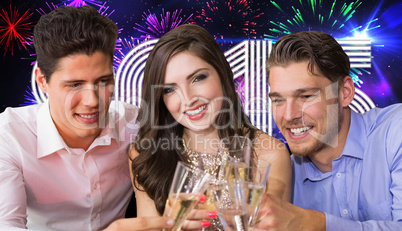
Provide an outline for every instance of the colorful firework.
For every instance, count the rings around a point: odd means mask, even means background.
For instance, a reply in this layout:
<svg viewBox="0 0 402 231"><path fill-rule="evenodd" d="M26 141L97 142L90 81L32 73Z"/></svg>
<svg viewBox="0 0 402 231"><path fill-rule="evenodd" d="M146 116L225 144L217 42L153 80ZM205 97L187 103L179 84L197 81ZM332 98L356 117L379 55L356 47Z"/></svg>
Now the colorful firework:
<svg viewBox="0 0 402 231"><path fill-rule="evenodd" d="M242 76L244 75L240 76L235 79L234 78L235 89L237 93L238 94L242 105L246 104L245 103L245 99L244 84L244 76Z"/></svg>
<svg viewBox="0 0 402 231"><path fill-rule="evenodd" d="M275 22L271 20L269 24L274 27L269 28L269 34L264 34L265 37L271 39L276 39L282 35L289 34L293 32L309 30L317 30L326 32L338 39L347 38L362 38L366 31L380 27L378 26L371 26L379 19L370 19L370 21L364 25L358 26L357 27L350 21L357 9L362 3L358 0L351 2L343 1L339 3L335 0L332 2L325 2L321 0L294 0L281 6L276 2L271 0L270 3L282 13L283 18L276 18L280 21ZM371 74L365 69L352 67L350 71L350 75L359 88L363 82L359 77L365 74Z"/></svg>
<svg viewBox="0 0 402 231"><path fill-rule="evenodd" d="M23 48L27 50L29 45L30 45L27 40L28 37L32 36L32 32L31 28L34 26L33 23L28 21L33 13L30 13L28 10L23 13L19 13L22 11L17 7L12 7L10 3L10 12L6 11L3 7L1 7L0 18L0 43L4 48L4 55L9 50L13 56L14 54L14 42L17 43L19 49Z"/></svg>
<svg viewBox="0 0 402 231"><path fill-rule="evenodd" d="M333 0L332 4L325 3L324 5L323 0L296 0L283 2L282 8L277 2L271 0L270 3L285 15L284 19L276 22L270 20L270 24L274 26L273 28L269 28L270 34L266 34L265 36L271 38L276 38L279 36L302 30L312 30L329 31L334 32L344 27L346 22L351 19L356 10L362 3L358 0L348 3L345 2L337 4L337 0ZM296 2L296 5L291 4ZM285 13L290 12L292 13Z"/></svg>
<svg viewBox="0 0 402 231"><path fill-rule="evenodd" d="M102 6L102 1L94 0L63 0L61 4L58 5L65 5L69 6L80 7L86 5L92 5L100 7Z"/></svg>
<svg viewBox="0 0 402 231"><path fill-rule="evenodd" d="M148 11L148 14L144 12L143 17L146 21L147 27L142 26L137 23L135 24L139 27L135 27L133 28L145 34L140 36L150 39L155 38L159 38L167 32L178 26L187 22L193 14L191 14L188 18L184 20L180 15L182 11L175 10L172 14L168 11L165 13L164 9L162 9L161 20L159 21L156 15Z"/></svg>
<svg viewBox="0 0 402 231"><path fill-rule="evenodd" d="M256 38L257 33L256 29L261 26L255 20L265 14L257 7L251 7L252 0L247 1L245 0L225 0L201 2L197 0L197 4L201 6L202 10L196 10L196 16L191 21L202 26L208 30L216 39L237 38L239 35L244 34L250 38ZM218 29L220 31L215 31L208 27L208 24L213 24L213 27Z"/></svg>
<svg viewBox="0 0 402 231"><path fill-rule="evenodd" d="M102 5L101 5L98 11L100 14L106 17L108 17L112 14L113 14L115 10L113 10L109 13L107 13L107 11L109 8L109 6L105 6L106 2Z"/></svg>
<svg viewBox="0 0 402 231"><path fill-rule="evenodd" d="M130 51L138 45L146 41L147 40L141 41L137 40L132 37L129 39L123 39L119 38L116 43L116 52L115 52L113 65L115 70L117 70L118 67L128 52Z"/></svg>
<svg viewBox="0 0 402 231"><path fill-rule="evenodd" d="M97 1L97 4L94 4L99 7L98 12L102 15L108 17L116 10L112 10L109 14L107 11L109 10L109 6L105 6L106 2L102 4L99 4L102 2ZM66 1L63 2L65 2L64 5L78 7L85 5L86 5L85 1L80 1L80 3L76 2L70 2L68 5ZM64 4L60 4L56 5L53 3L47 3L46 1L46 4L50 10L49 12L55 9L59 7L61 5L63 5ZM46 14L47 12L46 12L41 8L35 10L42 15ZM88 2L87 0L86 2Z"/></svg>
<svg viewBox="0 0 402 231"><path fill-rule="evenodd" d="M26 90L24 96L25 101L22 105L21 103L20 106L24 106L38 104L37 100L36 100L32 90L28 85L28 89L30 90Z"/></svg>
<svg viewBox="0 0 402 231"><path fill-rule="evenodd" d="M29 36L31 37L27 37L26 45L27 44L28 44L30 49L27 49L28 53L29 53L29 57L21 57L21 59L27 60L31 60L31 66L35 65L36 61L36 54L34 50L33 41L33 36Z"/></svg>

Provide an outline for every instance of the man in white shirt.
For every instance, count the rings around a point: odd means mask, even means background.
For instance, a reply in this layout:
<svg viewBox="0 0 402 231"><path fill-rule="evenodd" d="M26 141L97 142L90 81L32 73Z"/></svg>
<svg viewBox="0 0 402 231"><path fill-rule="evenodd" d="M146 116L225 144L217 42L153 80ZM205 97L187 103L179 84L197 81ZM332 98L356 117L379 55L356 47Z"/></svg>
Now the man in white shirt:
<svg viewBox="0 0 402 231"><path fill-rule="evenodd" d="M8 108L0 116L0 230L19 230L23 229L42 230L141 230L172 227L173 221L166 218L141 218L123 219L132 193L129 171L127 149L139 129L136 120L138 111L135 106L119 102L112 101L114 79L112 59L118 32L117 25L89 6L79 7L61 7L41 17L34 30L34 43L37 55L36 81L41 90L47 94L48 101L42 104L17 108Z"/></svg>

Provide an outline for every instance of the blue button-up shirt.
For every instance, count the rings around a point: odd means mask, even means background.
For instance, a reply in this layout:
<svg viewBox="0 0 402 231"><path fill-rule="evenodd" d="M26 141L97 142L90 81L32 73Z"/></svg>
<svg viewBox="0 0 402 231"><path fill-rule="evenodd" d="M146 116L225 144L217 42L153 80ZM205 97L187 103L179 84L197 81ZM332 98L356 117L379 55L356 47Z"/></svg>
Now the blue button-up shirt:
<svg viewBox="0 0 402 231"><path fill-rule="evenodd" d="M294 188L292 197L294 204L303 208L316 210L326 213L326 230L330 231L387 230L402 230L402 104L396 104L383 109L376 108L371 110L363 115L352 112L351 123L344 149L340 157L332 161L332 172L322 173L311 161L308 157L302 157L292 156L294 172L293 182Z"/></svg>

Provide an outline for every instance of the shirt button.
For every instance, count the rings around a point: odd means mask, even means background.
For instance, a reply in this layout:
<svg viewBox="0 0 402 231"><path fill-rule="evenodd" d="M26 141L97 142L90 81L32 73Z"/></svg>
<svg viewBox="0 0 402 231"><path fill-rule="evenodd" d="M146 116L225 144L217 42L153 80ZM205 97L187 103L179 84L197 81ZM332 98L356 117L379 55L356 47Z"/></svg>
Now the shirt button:
<svg viewBox="0 0 402 231"><path fill-rule="evenodd" d="M93 186L93 190L96 190L98 186L98 184L94 184Z"/></svg>
<svg viewBox="0 0 402 231"><path fill-rule="evenodd" d="M337 173L336 176L338 178L340 178L342 174L341 173Z"/></svg>
<svg viewBox="0 0 402 231"><path fill-rule="evenodd" d="M343 214L346 214L344 215L348 214L348 210L346 209L344 209L343 212Z"/></svg>
<svg viewBox="0 0 402 231"><path fill-rule="evenodd" d="M95 220L97 218L98 214L99 213L95 213L93 216L93 220Z"/></svg>

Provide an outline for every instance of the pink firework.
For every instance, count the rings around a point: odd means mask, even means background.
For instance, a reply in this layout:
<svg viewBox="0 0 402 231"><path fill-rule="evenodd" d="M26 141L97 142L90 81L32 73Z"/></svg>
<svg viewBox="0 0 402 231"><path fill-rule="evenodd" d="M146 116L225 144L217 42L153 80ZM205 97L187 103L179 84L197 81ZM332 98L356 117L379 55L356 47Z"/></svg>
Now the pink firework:
<svg viewBox="0 0 402 231"><path fill-rule="evenodd" d="M255 20L264 14L257 5L253 6L254 2L251 0L248 1L244 0L213 0L205 1L197 0L197 4L202 8L197 10L195 16L191 20L192 22L202 26L208 30L216 39L233 38L237 37L241 34L245 34L251 38L255 38L257 33L256 28L261 26ZM213 28L217 28L216 33Z"/></svg>
<svg viewBox="0 0 402 231"><path fill-rule="evenodd" d="M114 61L113 64L116 71L119 65L120 65L122 61L126 56L126 54L136 47L140 44L145 42L149 40L147 39L145 39L141 41L132 37L129 39L125 39L127 38L121 39L122 38L117 39L116 45L116 49L114 57Z"/></svg>
<svg viewBox="0 0 402 231"><path fill-rule="evenodd" d="M91 1L94 2L93 4L99 7L98 12L102 15L108 17L116 10L110 10L112 11L108 13L107 11L109 10L109 6L105 6L106 4L106 2L102 4L98 4L101 2L95 1ZM47 12L45 11L41 8L37 9L37 12L42 15L46 14L55 9L59 7L61 5L56 5L53 3L47 3L46 1L46 4L50 10L51 11ZM87 4L84 2L89 2L87 1L64 1L64 5L66 6L70 6L79 7Z"/></svg>
<svg viewBox="0 0 402 231"><path fill-rule="evenodd" d="M94 0L63 0L62 3L63 4L69 6L80 7L86 5L91 5L98 6L98 7L102 6L102 1Z"/></svg>
<svg viewBox="0 0 402 231"><path fill-rule="evenodd" d="M109 13L106 12L109 10L109 6L105 6L106 2L102 5L101 5L98 11L100 14L106 17L108 17L112 14L113 14L115 10L111 10L111 12Z"/></svg>
<svg viewBox="0 0 402 231"><path fill-rule="evenodd" d="M14 53L14 43L17 43L19 49L23 48L28 50L29 43L27 39L32 36L32 31L33 23L28 21L30 17L33 13L30 13L28 10L23 13L21 11L18 7L12 7L10 3L10 10L9 12L1 6L0 13L0 43L4 48L4 55L10 49L12 56Z"/></svg>
<svg viewBox="0 0 402 231"><path fill-rule="evenodd" d="M161 17L160 22L156 15L148 11L150 13L143 13L143 17L146 21L147 27L141 25L137 23L135 24L139 27L135 27L133 28L145 34L140 37L151 38L159 38L169 31L173 29L182 24L184 24L191 18L192 14L186 19L180 17L182 10L176 10L172 13L168 11L165 13L164 9L162 9L162 14L159 16Z"/></svg>

